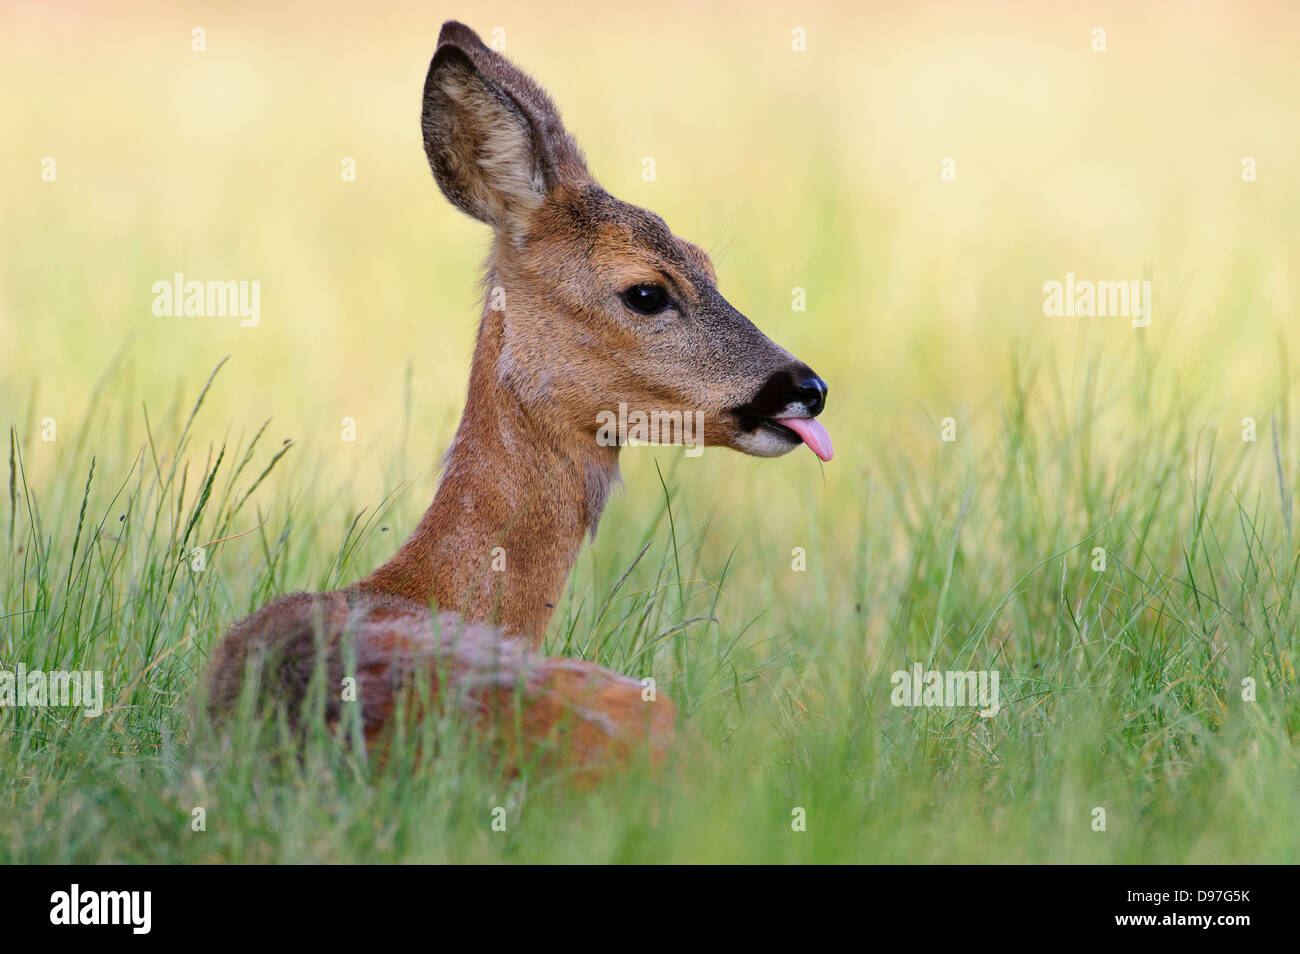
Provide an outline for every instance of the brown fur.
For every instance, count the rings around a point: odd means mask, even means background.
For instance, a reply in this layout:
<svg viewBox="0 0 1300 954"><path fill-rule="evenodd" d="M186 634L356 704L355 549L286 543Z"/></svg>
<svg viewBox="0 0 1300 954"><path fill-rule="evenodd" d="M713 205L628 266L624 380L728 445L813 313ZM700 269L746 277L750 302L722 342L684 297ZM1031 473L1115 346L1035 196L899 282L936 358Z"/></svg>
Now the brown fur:
<svg viewBox="0 0 1300 954"><path fill-rule="evenodd" d="M396 597L352 590L282 596L234 626L212 656L208 701L214 712L234 711L248 673L256 672L266 702L287 702L290 723L301 729L302 705L320 660L325 666L324 720L333 729L343 718L346 705L359 704L365 741L382 755L403 699L408 700L407 715L418 718L421 713L415 680L428 680L434 696L464 714L467 723L496 731L508 769L533 761L543 764L561 762L581 781L595 780L602 770L643 756L661 764L674 734L676 708L667 700L645 703L640 683L581 660L537 657L517 641L502 640L493 626L467 624L456 613L431 614L426 606ZM356 679L356 703L346 703L336 690L348 675ZM522 701L516 722L516 697Z"/></svg>
<svg viewBox="0 0 1300 954"><path fill-rule="evenodd" d="M640 684L584 661L535 657L510 636L538 649L585 534L593 534L618 469L619 448L596 443L597 415L619 406L704 412L704 442L774 457L799 443L764 422L789 402L790 382L812 372L765 336L718 293L713 265L699 247L677 238L655 214L620 201L600 190L547 94L462 24L445 23L426 81L422 129L431 169L448 200L496 231L486 278L488 292L471 369L466 407L432 505L396 555L354 587L339 593L282 596L233 628L213 656L209 689L214 712L231 709L251 666L263 668L262 684L281 702L301 701L317 658L324 659L332 687L343 677L343 645L353 646L366 736L378 739L395 717L395 691L422 668L442 673L434 688L459 693L476 719L492 723L511 692L523 693L523 748L530 749L566 725L567 760L582 772L624 763L634 750L662 758L673 730L675 709L669 701L642 702ZM620 294L638 284L660 284L672 295L672 308L653 316L632 311ZM338 719L340 702L328 703L326 718ZM492 567L498 546L506 567Z"/></svg>

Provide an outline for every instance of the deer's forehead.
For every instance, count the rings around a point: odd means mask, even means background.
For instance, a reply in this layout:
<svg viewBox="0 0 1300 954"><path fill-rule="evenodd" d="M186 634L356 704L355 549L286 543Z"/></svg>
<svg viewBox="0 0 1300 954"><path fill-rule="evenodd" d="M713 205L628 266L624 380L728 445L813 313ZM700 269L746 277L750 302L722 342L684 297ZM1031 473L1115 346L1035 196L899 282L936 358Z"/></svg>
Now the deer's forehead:
<svg viewBox="0 0 1300 954"><path fill-rule="evenodd" d="M705 252L697 246L674 235L665 222L653 212L617 199L597 188L584 192L570 208L570 216L587 250L588 257L593 265L605 264L628 255L636 255L661 266L675 270L692 282L702 279L711 284L714 276L712 264Z"/></svg>

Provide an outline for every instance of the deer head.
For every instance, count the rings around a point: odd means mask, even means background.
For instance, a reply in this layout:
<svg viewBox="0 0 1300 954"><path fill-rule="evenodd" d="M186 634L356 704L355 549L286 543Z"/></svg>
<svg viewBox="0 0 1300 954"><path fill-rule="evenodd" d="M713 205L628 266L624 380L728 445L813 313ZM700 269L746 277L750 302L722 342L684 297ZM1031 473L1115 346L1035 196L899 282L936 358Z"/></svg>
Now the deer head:
<svg viewBox="0 0 1300 954"><path fill-rule="evenodd" d="M679 412L703 423L703 444L724 446L762 457L778 457L804 442L825 461L833 451L826 429L815 419L824 406L828 386L807 366L771 340L719 293L712 262L701 248L674 235L658 215L608 195L588 172L584 157L543 90L460 22L445 23L425 83L422 119L424 146L438 184L452 204L496 230L488 271L489 301L484 321L493 323L498 396L516 401L538 429L558 441L595 441L601 419L621 404L650 413Z"/></svg>

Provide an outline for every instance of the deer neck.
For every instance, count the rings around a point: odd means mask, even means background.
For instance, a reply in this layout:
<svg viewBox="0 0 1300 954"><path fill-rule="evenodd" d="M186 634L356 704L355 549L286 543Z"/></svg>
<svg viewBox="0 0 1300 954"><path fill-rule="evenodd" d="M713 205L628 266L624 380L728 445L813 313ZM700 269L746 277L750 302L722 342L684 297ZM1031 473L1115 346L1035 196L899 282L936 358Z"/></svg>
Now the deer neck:
<svg viewBox="0 0 1300 954"><path fill-rule="evenodd" d="M471 621L499 624L508 636L523 636L538 648L585 536L594 532L611 485L618 477L618 447L600 447L590 435L562 431L501 383L505 313L487 308L484 313L475 350L465 411L444 461L444 472L430 508L396 555L359 584L362 590L381 591L458 612Z"/></svg>

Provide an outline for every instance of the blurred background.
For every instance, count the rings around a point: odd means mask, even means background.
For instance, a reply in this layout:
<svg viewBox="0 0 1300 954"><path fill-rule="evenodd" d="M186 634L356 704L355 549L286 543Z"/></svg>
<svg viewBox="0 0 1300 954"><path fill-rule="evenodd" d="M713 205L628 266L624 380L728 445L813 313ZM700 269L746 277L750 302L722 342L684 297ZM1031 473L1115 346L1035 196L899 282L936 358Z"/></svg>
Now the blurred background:
<svg viewBox="0 0 1300 954"><path fill-rule="evenodd" d="M547 85L606 189L651 208L714 255L724 295L832 383L826 420L839 456L825 469L805 450L776 462L710 452L696 466L669 449L624 454L627 487L608 515L632 522L657 492L656 461L702 509L731 519L722 550L742 537L784 571L791 545L813 538L829 557L854 544L873 474L941 466L944 452L975 469L1005 415L1060 422L1086 404L1099 436L1126 431L1143 412L1135 396L1157 369L1165 405L1190 408L1180 427L1236 439L1242 416L1282 413L1296 328L1300 147L1294 55L1298 12L1289 4L857 4L389 3L5 4L0 35L5 150L0 151L0 398L26 449L29 480L84 467L87 447L35 440L47 416L63 433L119 434L125 462L146 440L141 405L185 411L213 366L230 356L193 431L199 447L249 434L270 417L269 438L296 446L270 483L278 494L311 483L344 503L370 507L405 481L394 529L407 530L425 505L463 402L489 230L453 210L434 186L417 133L421 86L441 21L462 18ZM1070 272L1082 280L1152 280L1154 319L1142 330L1122 318L1045 317L1042 286ZM248 329L232 318L154 317L152 284L178 271L190 278L261 282L261 324ZM957 422L954 445L936 439L944 417ZM356 443L341 440L342 418L356 419ZM1258 181L1242 181L1243 158L1254 158ZM793 310L794 288L806 290L806 311ZM770 584L804 585L782 571ZM1009 390L1028 396L1008 411Z"/></svg>

